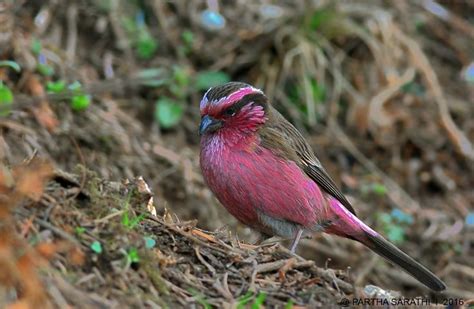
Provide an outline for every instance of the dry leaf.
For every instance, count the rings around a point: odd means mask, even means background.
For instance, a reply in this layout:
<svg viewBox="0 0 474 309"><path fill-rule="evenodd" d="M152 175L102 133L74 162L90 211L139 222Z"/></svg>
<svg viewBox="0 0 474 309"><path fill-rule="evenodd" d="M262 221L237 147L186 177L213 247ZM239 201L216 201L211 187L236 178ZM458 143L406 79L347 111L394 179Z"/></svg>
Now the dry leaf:
<svg viewBox="0 0 474 309"><path fill-rule="evenodd" d="M42 99L37 106L33 107L32 111L38 122L44 127L50 131L54 131L58 126L59 122L56 116L46 100ZM45 92L44 87L36 75L30 75L30 76L26 83L27 90L35 97L45 97Z"/></svg>
<svg viewBox="0 0 474 309"><path fill-rule="evenodd" d="M20 166L14 169L14 176L16 183L16 191L25 196L30 198L35 201L39 201L43 193L44 186L48 180L53 174L53 168L51 164L47 162L39 160L33 160L29 165L25 166Z"/></svg>
<svg viewBox="0 0 474 309"><path fill-rule="evenodd" d="M81 248L75 246L71 248L71 249L68 253L68 259L71 264L76 266L80 266L84 264L85 260L85 254L81 249Z"/></svg>

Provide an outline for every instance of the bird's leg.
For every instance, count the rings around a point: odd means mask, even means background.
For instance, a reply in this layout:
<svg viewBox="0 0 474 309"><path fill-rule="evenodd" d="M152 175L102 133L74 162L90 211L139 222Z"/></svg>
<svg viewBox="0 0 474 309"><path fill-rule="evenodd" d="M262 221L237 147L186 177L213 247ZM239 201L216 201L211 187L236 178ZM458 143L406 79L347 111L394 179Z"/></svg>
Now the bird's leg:
<svg viewBox="0 0 474 309"><path fill-rule="evenodd" d="M291 253L293 253L294 255L297 246L303 233L303 229L298 229L298 231L297 232L290 248Z"/></svg>

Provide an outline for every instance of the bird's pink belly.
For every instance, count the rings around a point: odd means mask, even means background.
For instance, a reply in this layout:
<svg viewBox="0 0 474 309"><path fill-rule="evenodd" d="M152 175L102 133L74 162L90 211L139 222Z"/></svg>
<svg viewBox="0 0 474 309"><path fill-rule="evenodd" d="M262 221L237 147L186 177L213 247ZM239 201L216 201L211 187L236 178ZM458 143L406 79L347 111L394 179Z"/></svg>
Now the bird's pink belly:
<svg viewBox="0 0 474 309"><path fill-rule="evenodd" d="M284 222L290 222L311 229L325 216L327 202L323 194L315 183L293 162L283 160L265 148L260 148L256 151L250 152L245 151L223 152L219 160L208 161L205 155L201 157L201 165L203 174L209 186L219 200L233 216L243 223L260 230L267 232L267 227L261 227L269 220L262 220L262 217L267 217Z"/></svg>

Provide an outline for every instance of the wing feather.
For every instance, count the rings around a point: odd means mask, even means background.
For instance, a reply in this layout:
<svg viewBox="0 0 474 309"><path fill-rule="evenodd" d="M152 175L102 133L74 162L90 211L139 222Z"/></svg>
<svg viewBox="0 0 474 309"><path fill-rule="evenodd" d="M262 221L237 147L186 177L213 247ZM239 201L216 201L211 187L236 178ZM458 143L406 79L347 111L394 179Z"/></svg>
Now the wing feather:
<svg viewBox="0 0 474 309"><path fill-rule="evenodd" d="M268 120L263 128L259 131L261 139L262 146L287 159L296 162L298 166L303 169L308 176L312 179L325 191L337 199L352 213L356 215L355 211L350 203L325 170L307 142L298 130L289 122L275 109L271 107L268 110Z"/></svg>

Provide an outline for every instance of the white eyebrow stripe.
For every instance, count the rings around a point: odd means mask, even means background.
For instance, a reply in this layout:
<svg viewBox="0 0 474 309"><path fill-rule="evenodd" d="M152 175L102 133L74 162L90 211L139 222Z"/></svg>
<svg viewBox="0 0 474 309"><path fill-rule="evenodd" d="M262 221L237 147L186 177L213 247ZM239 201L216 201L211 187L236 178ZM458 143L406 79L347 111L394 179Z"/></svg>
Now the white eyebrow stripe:
<svg viewBox="0 0 474 309"><path fill-rule="evenodd" d="M212 87L210 87L206 92L203 97L204 98L208 99L207 98L207 95L211 90L212 89L214 88Z"/></svg>
<svg viewBox="0 0 474 309"><path fill-rule="evenodd" d="M259 89L255 88L251 86L246 86L248 87L239 88L239 89L224 97L216 101L212 101L210 105L216 106L223 102L232 98L232 101L237 101L241 99L246 95L257 92L258 93L263 94L263 91Z"/></svg>

